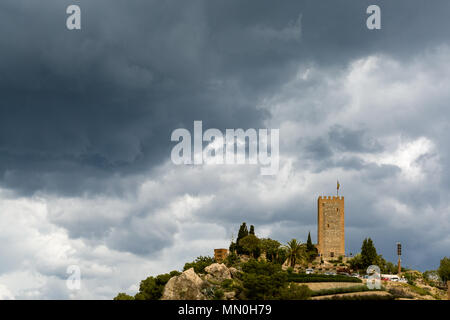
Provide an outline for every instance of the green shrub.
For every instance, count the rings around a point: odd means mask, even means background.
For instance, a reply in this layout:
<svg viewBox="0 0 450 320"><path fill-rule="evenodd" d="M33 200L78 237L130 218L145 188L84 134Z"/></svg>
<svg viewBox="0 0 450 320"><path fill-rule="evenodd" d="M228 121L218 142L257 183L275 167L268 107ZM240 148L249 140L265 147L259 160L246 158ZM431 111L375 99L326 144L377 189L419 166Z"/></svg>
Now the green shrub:
<svg viewBox="0 0 450 320"><path fill-rule="evenodd" d="M280 295L280 290L287 285L287 277L285 273L281 272L278 272L272 275L268 275L249 273L243 273L243 291L245 299L256 300L271 300L278 299Z"/></svg>
<svg viewBox="0 0 450 320"><path fill-rule="evenodd" d="M222 300L224 297L224 291L222 289L218 288L217 287L214 291L214 300Z"/></svg>
<svg viewBox="0 0 450 320"><path fill-rule="evenodd" d="M127 293L120 293L112 300L134 300L134 297L126 294Z"/></svg>
<svg viewBox="0 0 450 320"><path fill-rule="evenodd" d="M410 289L417 293L417 294L425 296L426 295L431 295L430 291L424 288L419 287L414 285L410 285Z"/></svg>
<svg viewBox="0 0 450 320"><path fill-rule="evenodd" d="M254 259L251 259L251 260L243 264L242 265L242 271L245 273L251 273L261 275L270 275L281 271L281 265L263 261L258 261Z"/></svg>
<svg viewBox="0 0 450 320"><path fill-rule="evenodd" d="M233 285L233 280L229 279L225 279L221 284L221 287L226 290L231 290Z"/></svg>
<svg viewBox="0 0 450 320"><path fill-rule="evenodd" d="M280 289L280 299L283 300L306 300L310 298L312 294L312 291L305 285L301 285L291 284L289 287L287 286Z"/></svg>
<svg viewBox="0 0 450 320"><path fill-rule="evenodd" d="M369 289L367 286L363 285L357 285L359 286L355 286L343 288L338 288L324 289L312 292L312 296L318 296L329 295L347 293L364 292L374 290L372 291L376 291L378 290Z"/></svg>
<svg viewBox="0 0 450 320"><path fill-rule="evenodd" d="M198 256L193 262L187 263L184 266L183 271L185 271L191 268L194 268L195 273L204 273L204 269L215 262L214 258L207 256Z"/></svg>
<svg viewBox="0 0 450 320"><path fill-rule="evenodd" d="M347 282L362 283L362 280L354 277L351 277L343 275L334 275L314 274L292 274L288 275L288 281L293 282L301 283L312 282Z"/></svg>
<svg viewBox="0 0 450 320"><path fill-rule="evenodd" d="M164 288L169 279L180 274L181 273L177 271L173 271L168 274L162 274L155 277L149 277L144 280L140 282L139 292L135 296L135 300L156 300L161 298Z"/></svg>
<svg viewBox="0 0 450 320"><path fill-rule="evenodd" d="M280 299L280 290L287 285L287 273L281 271L281 266L279 265L262 261L251 260L241 266L243 271L241 278L242 278L242 284L243 288L241 297L242 299L267 300Z"/></svg>
<svg viewBox="0 0 450 320"><path fill-rule="evenodd" d="M404 276L407 280L407 283L410 285L415 285L414 279L415 281L416 279L416 277L410 273L405 273Z"/></svg>
<svg viewBox="0 0 450 320"><path fill-rule="evenodd" d="M225 263L227 267L230 267L234 266L239 262L239 258L235 252L230 252L226 259L225 258Z"/></svg>
<svg viewBox="0 0 450 320"><path fill-rule="evenodd" d="M442 281L445 283L450 280L450 259L449 257L445 257L440 261L440 265L438 269L438 273Z"/></svg>

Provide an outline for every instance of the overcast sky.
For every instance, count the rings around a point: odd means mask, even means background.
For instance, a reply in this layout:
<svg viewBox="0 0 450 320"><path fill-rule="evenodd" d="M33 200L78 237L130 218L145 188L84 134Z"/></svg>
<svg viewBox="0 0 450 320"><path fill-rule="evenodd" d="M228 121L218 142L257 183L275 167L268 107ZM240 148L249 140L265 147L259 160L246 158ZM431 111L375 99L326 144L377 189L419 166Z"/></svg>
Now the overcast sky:
<svg viewBox="0 0 450 320"><path fill-rule="evenodd" d="M0 11L0 298L33 299L110 299L120 292L135 293L142 278L176 269L200 255L212 255L215 247L227 247L243 221L255 225L257 235L285 242L293 238L306 242L308 230L316 240L317 196L334 195L338 178L346 208L346 252L357 253L365 236L373 239L379 253L395 263L395 242L403 243L403 265L421 270L436 269L441 258L450 254L450 143L450 19L450 1L383 1L347 0L334 1L204 0L175 1L1 0ZM262 176L257 165L175 166L171 161L171 132L177 128L193 129L193 120L203 120L203 128L280 128L280 170L276 176ZM82 11L82 31L68 31L65 25L67 5L78 4ZM382 30L367 30L366 9L371 3L381 6ZM66 286L66 267L78 264L82 274L81 291L70 291Z"/></svg>

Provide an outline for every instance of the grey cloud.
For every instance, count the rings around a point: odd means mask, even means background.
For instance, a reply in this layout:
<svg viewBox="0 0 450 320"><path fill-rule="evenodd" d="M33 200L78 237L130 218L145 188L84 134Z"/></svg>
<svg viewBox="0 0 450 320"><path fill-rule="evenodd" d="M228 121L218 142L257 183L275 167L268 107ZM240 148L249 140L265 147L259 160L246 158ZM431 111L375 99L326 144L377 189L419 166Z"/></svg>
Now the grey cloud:
<svg viewBox="0 0 450 320"><path fill-rule="evenodd" d="M2 184L29 194L39 189L61 193L78 194L87 189L97 193L105 188L104 179L113 174L130 174L149 169L167 159L170 149L169 134L175 127L189 127L194 119L203 119L209 127L256 127L270 115L257 108L258 101L278 90L281 84L294 75L292 66L300 62L315 61L327 66L340 65L374 50L398 54L400 45L412 49L421 47L420 41L410 41L410 37L392 32L368 33L363 24L367 2L363 1L351 6L340 5L335 2L290 1L274 8L271 1L248 2L244 4L240 1L194 1L189 3L148 1L129 1L125 4L102 1L80 1L84 19L82 32L69 32L64 28L65 8L70 2L41 1L31 6L27 0L3 2L0 29L2 58L0 62L2 102L0 113L0 174ZM387 1L381 3L386 29L407 30L410 36L420 30L429 45L446 39L440 27L446 20L439 20L449 3L425 7L421 0L407 6ZM415 22L407 28L401 27L399 16ZM422 22L432 20L431 26Z"/></svg>
<svg viewBox="0 0 450 320"><path fill-rule="evenodd" d="M332 127L328 133L330 142L335 148L342 151L359 152L382 152L382 147L376 140L365 137L365 132L361 129L351 130L353 129L344 128L341 126L337 125Z"/></svg>
<svg viewBox="0 0 450 320"><path fill-rule="evenodd" d="M13 280L13 271L25 269L47 277L48 282L38 295L51 298L71 297L61 284L66 263L80 263L87 271L88 290L82 296L109 298L152 273L168 271L201 254L210 254L212 244L226 245L242 221L255 225L257 231L284 242L294 237L304 241L309 230L316 237L316 196L335 193L335 180L339 178L346 201L348 251L357 252L364 237L372 236L380 252L392 260L392 242L402 241L407 249L406 263L416 268L434 268L448 245L448 192L450 185L447 108L447 96L441 92L449 78L441 56L429 52L448 44L449 1L435 1L433 7L425 1L378 1L382 9L383 29L376 33L365 29L365 10L371 1L288 1L275 5L273 1L132 1L122 2L78 0L83 12L83 31L71 33L64 29L65 7L73 1L4 0L0 6L0 185L17 193L12 198L46 202L48 213L41 215L36 203L23 206L38 216L25 219L6 220L21 211L13 205L3 208L9 217L0 216L11 231L27 230L26 234L10 234L0 252L9 261L1 266L0 275ZM181 126L191 130L194 120L203 120L204 127L225 128L291 127L292 140L282 134L282 167L277 177L261 177L255 167L174 167L168 162L171 148L170 133ZM397 84L394 89L415 88L399 98L391 88L357 88L363 100L360 114L350 109L352 94L344 89L353 61L371 55L395 63L374 71L382 84ZM399 140L412 141L424 136L437 148L418 157L411 165L420 167L425 178L421 183L407 177L401 164L383 164L362 156L394 156ZM46 259L51 243L71 250L56 261ZM54 241L35 251L34 243L44 243L48 236ZM412 101L405 98L418 90L422 93ZM303 80L298 68L311 69ZM178 202L187 196L201 203ZM385 105L391 106L391 114L382 113ZM23 221L31 222L25 229Z"/></svg>
<svg viewBox="0 0 450 320"><path fill-rule="evenodd" d="M383 165L369 164L362 170L362 174L365 179L369 182L369 181L373 182L380 179L389 178L394 178L396 174L400 173L401 169L398 167L394 165Z"/></svg>

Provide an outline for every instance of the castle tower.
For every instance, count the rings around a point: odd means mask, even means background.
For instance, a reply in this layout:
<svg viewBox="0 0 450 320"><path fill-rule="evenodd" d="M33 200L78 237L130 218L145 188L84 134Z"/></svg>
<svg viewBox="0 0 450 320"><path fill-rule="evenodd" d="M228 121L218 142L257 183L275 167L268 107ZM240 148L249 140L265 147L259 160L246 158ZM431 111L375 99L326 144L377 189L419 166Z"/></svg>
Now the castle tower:
<svg viewBox="0 0 450 320"><path fill-rule="evenodd" d="M317 247L320 255L324 260L336 259L340 256L345 256L345 225L344 197L334 196L325 196L323 197L319 196L318 201L318 243Z"/></svg>

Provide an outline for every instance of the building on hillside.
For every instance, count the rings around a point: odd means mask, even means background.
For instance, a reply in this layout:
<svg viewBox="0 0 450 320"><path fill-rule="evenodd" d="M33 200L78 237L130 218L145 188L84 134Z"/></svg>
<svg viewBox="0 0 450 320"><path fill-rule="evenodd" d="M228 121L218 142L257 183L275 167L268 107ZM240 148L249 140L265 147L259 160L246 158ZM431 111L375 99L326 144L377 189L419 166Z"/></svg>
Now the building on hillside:
<svg viewBox="0 0 450 320"><path fill-rule="evenodd" d="M214 249L214 258L216 262L220 263L224 261L227 258L228 254L228 249L222 248L218 248L220 249Z"/></svg>

